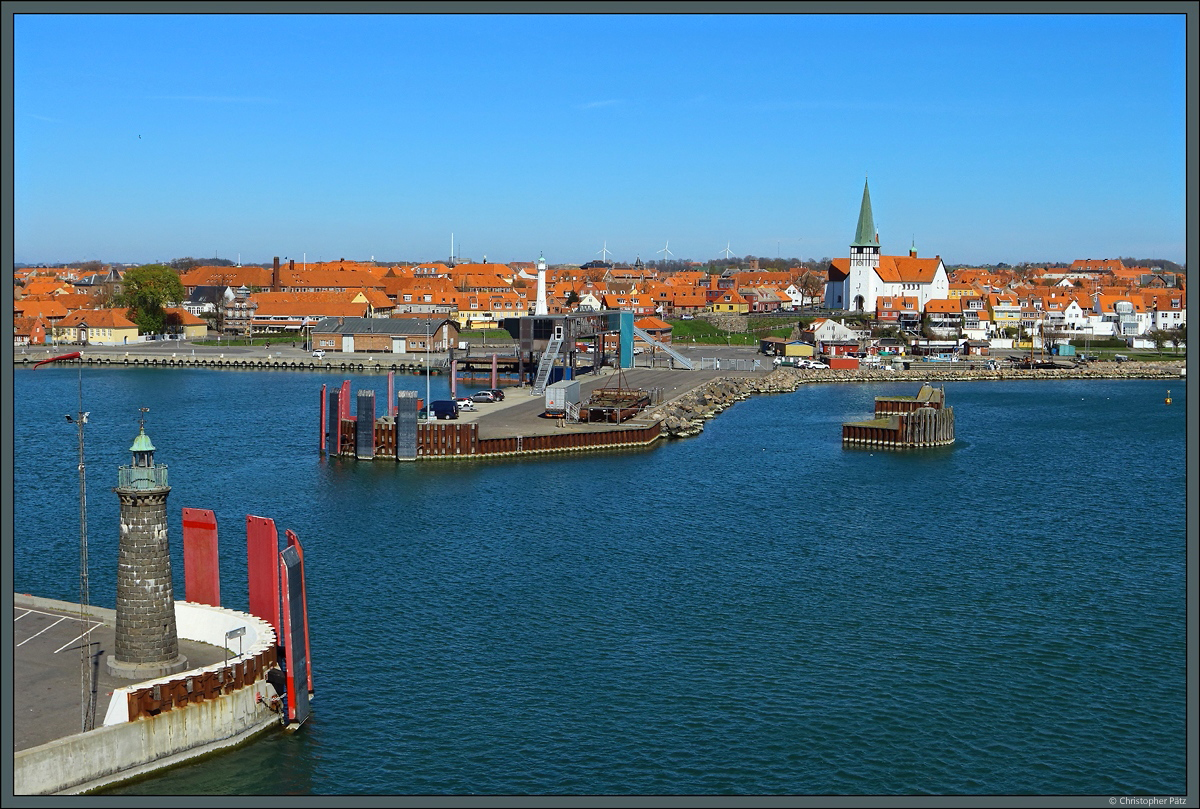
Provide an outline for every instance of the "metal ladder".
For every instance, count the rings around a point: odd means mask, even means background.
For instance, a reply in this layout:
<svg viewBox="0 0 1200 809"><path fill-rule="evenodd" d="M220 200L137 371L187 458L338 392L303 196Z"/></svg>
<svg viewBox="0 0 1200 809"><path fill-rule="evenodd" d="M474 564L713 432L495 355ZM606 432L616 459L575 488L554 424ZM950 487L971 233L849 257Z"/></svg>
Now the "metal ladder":
<svg viewBox="0 0 1200 809"><path fill-rule="evenodd" d="M531 391L531 395L544 395L548 379L561 348L562 338L561 334L555 334L548 342L546 350L541 357L534 385Z"/></svg>

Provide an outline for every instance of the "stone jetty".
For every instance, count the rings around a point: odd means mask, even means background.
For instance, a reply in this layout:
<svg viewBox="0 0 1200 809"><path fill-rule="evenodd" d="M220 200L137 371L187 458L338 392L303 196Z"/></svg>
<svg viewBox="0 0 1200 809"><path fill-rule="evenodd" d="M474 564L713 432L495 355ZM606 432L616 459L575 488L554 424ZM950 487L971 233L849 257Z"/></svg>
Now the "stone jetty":
<svg viewBox="0 0 1200 809"><path fill-rule="evenodd" d="M979 380L1074 379L1151 379L1178 380L1185 364L1181 362L1094 363L1074 368L1044 369L957 370L953 369L937 370L922 368L904 371L820 369L810 370L782 367L763 375L730 376L714 379L675 398L647 410L643 417L662 420L664 437L681 438L696 435L703 431L704 423L736 402L754 395L794 392L803 384L869 382L941 382Z"/></svg>

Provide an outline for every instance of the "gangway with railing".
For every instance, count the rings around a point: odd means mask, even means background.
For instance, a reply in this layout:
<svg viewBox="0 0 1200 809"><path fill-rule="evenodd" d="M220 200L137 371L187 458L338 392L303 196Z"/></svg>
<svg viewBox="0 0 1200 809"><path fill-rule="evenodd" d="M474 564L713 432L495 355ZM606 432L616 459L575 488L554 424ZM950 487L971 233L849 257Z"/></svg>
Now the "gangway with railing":
<svg viewBox="0 0 1200 809"><path fill-rule="evenodd" d="M669 344L663 343L658 341L647 332L635 325L633 328L634 335L640 338L653 348L660 348L681 365L685 370L693 370L693 365L691 360L672 348Z"/></svg>

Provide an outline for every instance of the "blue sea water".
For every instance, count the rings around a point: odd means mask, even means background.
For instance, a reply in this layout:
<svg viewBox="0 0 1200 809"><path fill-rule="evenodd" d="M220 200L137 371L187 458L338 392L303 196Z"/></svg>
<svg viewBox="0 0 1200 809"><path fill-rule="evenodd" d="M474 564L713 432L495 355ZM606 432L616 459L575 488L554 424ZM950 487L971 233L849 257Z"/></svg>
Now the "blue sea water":
<svg viewBox="0 0 1200 809"><path fill-rule="evenodd" d="M316 697L313 717L298 734L274 734L244 748L119 789L114 794L640 795L1177 794L1185 791L1185 391L1150 381L983 381L946 384L959 438L953 447L913 453L842 449L839 424L869 415L875 395L916 393L914 384L829 384L740 402L708 424L702 435L643 450L503 461L394 463L324 460L317 455L319 385L340 385L343 374L87 368L84 372L92 602L109 607L115 600L117 517L115 466L126 463L142 405L159 462L169 464L176 595L182 598L181 507L212 508L220 524L223 602L245 609L244 517L255 513L296 531L304 542ZM15 590L76 601L78 550L77 436L62 414L76 411L79 376L70 368L15 373ZM364 374L351 385L385 391L385 377ZM424 392L424 378L401 377L398 384Z"/></svg>

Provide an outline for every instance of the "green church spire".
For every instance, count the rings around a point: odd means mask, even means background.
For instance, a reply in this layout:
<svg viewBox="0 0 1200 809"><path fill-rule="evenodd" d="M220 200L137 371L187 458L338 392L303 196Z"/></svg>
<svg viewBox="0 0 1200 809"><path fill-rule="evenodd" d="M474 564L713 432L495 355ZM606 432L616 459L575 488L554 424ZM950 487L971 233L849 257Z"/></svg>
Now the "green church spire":
<svg viewBox="0 0 1200 809"><path fill-rule="evenodd" d="M867 183L865 179L862 201L855 239L851 246L876 246L876 235Z"/></svg>

